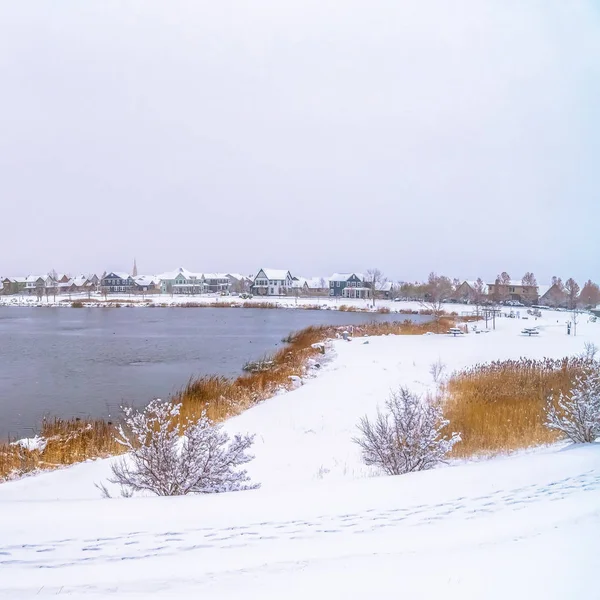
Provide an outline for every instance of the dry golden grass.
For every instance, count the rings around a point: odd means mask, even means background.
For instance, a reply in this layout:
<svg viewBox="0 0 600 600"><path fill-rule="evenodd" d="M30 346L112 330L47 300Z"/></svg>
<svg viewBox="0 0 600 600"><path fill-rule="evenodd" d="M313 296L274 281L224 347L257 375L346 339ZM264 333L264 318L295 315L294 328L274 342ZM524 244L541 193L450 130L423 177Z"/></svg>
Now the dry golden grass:
<svg viewBox="0 0 600 600"><path fill-rule="evenodd" d="M180 414L182 418L197 419L205 409L208 417L216 422L222 421L247 409L272 396L281 389L289 389L292 385L290 375L301 376L305 371L309 358L320 356L320 350L311 346L341 334L345 327L324 326L318 327L312 326L290 335L284 340L288 344L269 357L273 364L269 370L257 373L246 374L234 379L215 376L206 376L190 380L171 400L182 404ZM105 457L122 453L123 449L115 440L115 424L104 420L55 419L44 421L39 435L49 441L43 451L30 451L20 447L0 443L0 480L42 469L50 469L83 461L92 458ZM418 335L434 330L434 322L416 324L408 320L403 322L375 322L352 327L355 336L372 335ZM452 318L443 317L443 327L451 327L456 323Z"/></svg>
<svg viewBox="0 0 600 600"><path fill-rule="evenodd" d="M113 424L103 420L55 419L51 421L43 421L40 436L47 440L46 447L41 451L37 450L31 451L16 445L0 444L0 481L11 476L11 474L19 475L40 469L49 469L81 462L91 458L105 457L122 453L122 448L115 440L115 429Z"/></svg>
<svg viewBox="0 0 600 600"><path fill-rule="evenodd" d="M454 446L452 455L456 457L501 453L554 442L559 436L544 426L544 407L549 396L570 389L575 378L585 368L585 361L579 357L559 360L533 360L527 359L500 361L478 365L461 372L452 375L445 387L445 415L450 421L450 429L461 433L462 441Z"/></svg>

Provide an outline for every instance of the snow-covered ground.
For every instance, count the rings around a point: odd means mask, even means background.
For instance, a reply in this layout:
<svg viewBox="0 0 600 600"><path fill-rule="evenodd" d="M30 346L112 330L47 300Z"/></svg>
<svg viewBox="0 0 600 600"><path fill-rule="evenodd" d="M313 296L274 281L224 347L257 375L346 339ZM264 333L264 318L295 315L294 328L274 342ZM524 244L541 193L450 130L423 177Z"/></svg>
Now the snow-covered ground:
<svg viewBox="0 0 600 600"><path fill-rule="evenodd" d="M111 460L101 460L0 485L0 597L19 598L65 595L79 597L326 598L404 597L409 598L591 598L600 561L600 446L569 447L564 444L512 456L439 468L432 471L391 478L377 477L361 464L357 447L351 442L360 415L373 414L392 388L404 383L419 393L434 387L430 364L441 359L448 372L476 363L501 358L563 356L583 352L585 341L600 344L600 326L581 314L577 337L567 336L565 323L570 314L548 311L538 320L498 318L496 331L460 336L393 336L333 342L329 360L317 375L295 390L276 397L227 422L227 430L256 433L255 461L249 464L250 475L263 486L258 490L214 496L175 498L102 499L93 484L109 477ZM540 326L540 336L530 337L521 334L523 326Z"/></svg>

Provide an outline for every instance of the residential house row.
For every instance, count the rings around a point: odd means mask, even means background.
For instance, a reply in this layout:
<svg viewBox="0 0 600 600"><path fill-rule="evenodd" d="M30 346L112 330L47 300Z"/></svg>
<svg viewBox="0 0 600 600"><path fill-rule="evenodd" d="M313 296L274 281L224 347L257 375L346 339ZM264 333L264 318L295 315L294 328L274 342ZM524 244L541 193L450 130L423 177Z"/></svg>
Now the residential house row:
<svg viewBox="0 0 600 600"><path fill-rule="evenodd" d="M367 299L372 297L372 285L362 273L335 273L330 277L308 278L293 276L289 270L263 268L259 270L253 281L252 293L258 296L327 296L354 299ZM376 296L383 298L391 298L393 286L391 282L376 283Z"/></svg>
<svg viewBox="0 0 600 600"><path fill-rule="evenodd" d="M0 281L0 293L5 294L20 294L37 295L38 297L70 293L80 293L85 292L92 293L98 290L100 283L100 279L96 274L86 275L83 274L73 277L63 274L52 274L48 275L30 275L22 277L3 277Z"/></svg>
<svg viewBox="0 0 600 600"><path fill-rule="evenodd" d="M452 297L458 301L469 302L481 301L516 302L528 305L537 305L568 308L569 298L567 291L560 284L546 285L528 285L518 280L511 280L506 282L500 282L488 283L481 286L474 281L465 281L458 286Z"/></svg>

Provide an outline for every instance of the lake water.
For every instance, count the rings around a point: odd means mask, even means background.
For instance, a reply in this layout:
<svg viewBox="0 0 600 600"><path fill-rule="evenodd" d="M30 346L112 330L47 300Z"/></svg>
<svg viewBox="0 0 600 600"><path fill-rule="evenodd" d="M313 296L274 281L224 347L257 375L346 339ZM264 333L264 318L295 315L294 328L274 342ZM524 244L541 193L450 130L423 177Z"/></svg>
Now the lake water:
<svg viewBox="0 0 600 600"><path fill-rule="evenodd" d="M283 309L177 308L123 308L119 309L87 308L28 308L0 307L0 439L30 436L38 427L44 415L64 417L106 417L119 415L120 404L143 404L156 397L166 397L180 388L193 376L205 374L238 375L245 362L277 349L285 335L310 325L335 325L358 324L376 320L404 320L406 316ZM427 317L411 316L412 320L421 320Z"/></svg>

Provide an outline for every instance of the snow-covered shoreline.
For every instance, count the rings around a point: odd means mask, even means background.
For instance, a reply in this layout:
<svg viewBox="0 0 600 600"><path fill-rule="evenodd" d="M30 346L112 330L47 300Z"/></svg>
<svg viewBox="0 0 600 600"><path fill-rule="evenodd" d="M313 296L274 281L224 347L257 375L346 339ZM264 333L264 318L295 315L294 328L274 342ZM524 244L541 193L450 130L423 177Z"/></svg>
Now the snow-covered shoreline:
<svg viewBox="0 0 600 600"><path fill-rule="evenodd" d="M354 598L370 593L385 594L397 584L412 598L429 598L439 593L449 598L549 598L582 597L597 569L600 489L600 449L596 444L572 449L564 444L484 461L461 461L432 471L390 478L378 477L361 463L358 448L351 442L360 416L373 414L391 389L403 384L420 394L436 387L429 368L438 359L448 372L495 359L561 357L583 353L586 341L600 345L600 324L581 318L577 337L567 334L568 313L547 311L539 318L497 318L496 329L484 334L459 335L387 336L333 341L332 360L297 389L275 396L225 423L226 431L256 433L255 460L247 466L252 479L263 484L259 490L214 496L101 500L94 483L107 480L112 459L94 461L0 485L0 572L0 596L19 598L67 593L76 598L147 596L167 598L201 594L206 598L239 598L263 598L320 596ZM520 333L525 326L536 326L541 334L531 337ZM550 586L544 564L555 572ZM432 568L436 577L424 577Z"/></svg>

